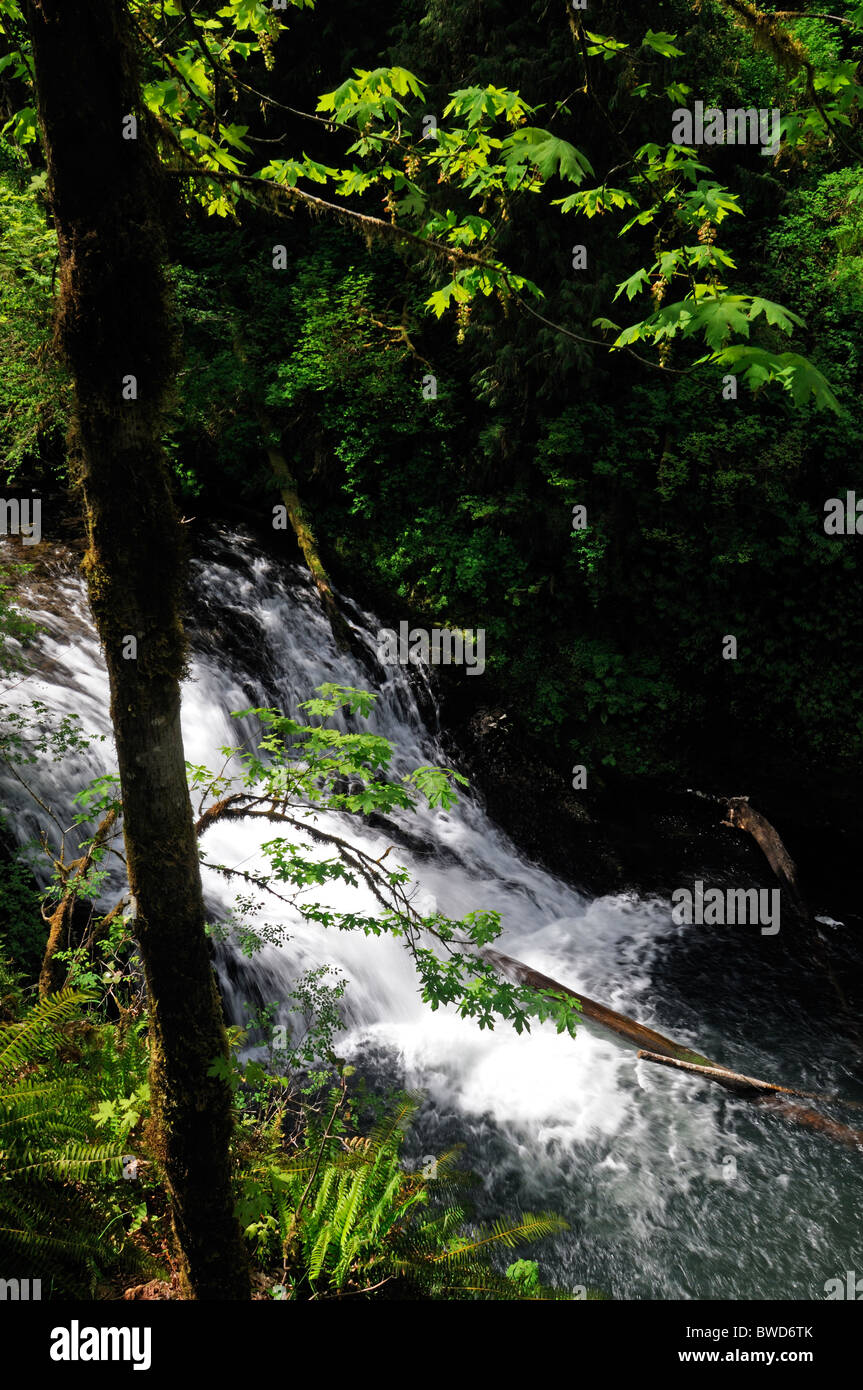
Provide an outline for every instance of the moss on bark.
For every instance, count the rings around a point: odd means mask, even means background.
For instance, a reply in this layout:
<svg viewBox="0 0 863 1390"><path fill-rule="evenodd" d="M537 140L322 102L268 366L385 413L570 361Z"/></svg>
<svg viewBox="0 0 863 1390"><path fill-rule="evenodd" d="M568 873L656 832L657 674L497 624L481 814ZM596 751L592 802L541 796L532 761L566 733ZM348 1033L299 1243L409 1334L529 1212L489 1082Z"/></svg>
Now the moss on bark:
<svg viewBox="0 0 863 1390"><path fill-rule="evenodd" d="M175 333L165 287L165 223L170 200L140 97L129 12L119 0L28 0L26 11L33 47L39 114L48 164L50 198L60 253L60 303L57 332L74 377L75 403L72 442L90 541L85 566L93 612L105 653L121 783L130 888L138 903L138 935L149 994L155 1131L170 1190L185 1296L201 1299L250 1297L246 1253L234 1211L230 1177L231 1094L225 1080L209 1074L213 1060L227 1055L225 1028L208 951L198 859L180 730L180 681L187 661L182 615L184 572L182 539L160 441L162 414L174 364ZM123 139L124 116L138 118L137 139ZM127 377L135 377L136 395L123 391ZM138 642L134 659L127 654L130 635Z"/></svg>

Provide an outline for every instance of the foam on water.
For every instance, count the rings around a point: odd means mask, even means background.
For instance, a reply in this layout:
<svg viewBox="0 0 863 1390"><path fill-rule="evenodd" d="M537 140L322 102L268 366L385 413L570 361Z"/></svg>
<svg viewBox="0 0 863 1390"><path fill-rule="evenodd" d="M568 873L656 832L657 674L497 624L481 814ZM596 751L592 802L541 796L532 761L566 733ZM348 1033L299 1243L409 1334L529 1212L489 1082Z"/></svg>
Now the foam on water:
<svg viewBox="0 0 863 1390"><path fill-rule="evenodd" d="M266 947L245 970L222 972L228 1006L239 1020L250 970L263 999L283 1002L300 971L328 962L349 978L341 1052L426 1095L416 1142L425 1153L464 1139L490 1211L521 1204L559 1209L573 1228L549 1246L547 1271L625 1297L822 1297L823 1281L854 1264L854 1205L862 1195L859 1157L762 1114L701 1082L637 1061L633 1049L585 1024L574 1041L545 1026L522 1038L506 1027L484 1032L446 1009L433 1014L421 1002L411 961L397 941L326 932L305 922L286 904L267 902L262 916L289 929L287 945ZM391 816L422 850L395 849L417 884L416 907L457 917L480 906L503 914L502 950L610 1006L708 1051L715 1040L690 1031L691 1012L662 982L662 959L680 940L667 903L622 895L592 900L524 857L471 794L445 814L425 807ZM225 530L209 543L193 566L196 598L191 676L184 689L183 725L188 761L217 768L220 747L256 738L256 722L230 718L230 711L272 704L292 713L324 681L370 689L377 619L346 603L356 637L368 654L369 667L337 649L313 588L305 574L265 556L245 533ZM20 708L35 696L60 713L76 713L90 731L109 731L107 678L78 575L58 565L51 589L33 588L32 615L42 626L31 676L0 693L0 704ZM393 742L397 775L424 763L443 763L431 688L418 689L396 666L378 681L379 701L366 727ZM73 791L112 766L109 741L63 763L33 766L34 788L68 825ZM248 821L215 823L202 840L207 862L255 871L266 866L258 845L279 830ZM774 1021L749 1035L746 1070L806 1084L806 1058ZM47 817L2 773L0 787L22 844ZM383 830L327 813L319 821L378 857L392 841ZM202 871L208 910L214 921L232 907L237 889L211 868ZM368 891L343 885L314 897L356 910L376 910ZM721 1177L731 1158L737 1167L733 1182Z"/></svg>

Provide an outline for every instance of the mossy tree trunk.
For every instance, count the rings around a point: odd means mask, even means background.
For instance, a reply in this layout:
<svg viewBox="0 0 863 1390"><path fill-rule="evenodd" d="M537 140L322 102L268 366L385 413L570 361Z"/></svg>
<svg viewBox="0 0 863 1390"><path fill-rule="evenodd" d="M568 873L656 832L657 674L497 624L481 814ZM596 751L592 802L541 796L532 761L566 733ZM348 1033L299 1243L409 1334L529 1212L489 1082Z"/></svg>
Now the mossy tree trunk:
<svg viewBox="0 0 863 1390"><path fill-rule="evenodd" d="M182 541L161 443L162 414L173 365L173 327L165 288L165 210L171 203L141 103L129 13L123 0L27 0L26 13L32 40L39 113L48 165L50 202L59 239L60 287L58 333L75 380L75 409L71 443L79 473L90 543L85 563L90 599L109 670L112 715L121 782L130 889L137 903L137 933L149 991L154 1136L169 1182L186 1295L196 1299L249 1298L248 1262L233 1207L230 1179L231 1093L225 1081L208 1074L212 1061L227 1054L225 1028L208 950L197 848L187 787L180 723L180 684L185 662Z"/></svg>

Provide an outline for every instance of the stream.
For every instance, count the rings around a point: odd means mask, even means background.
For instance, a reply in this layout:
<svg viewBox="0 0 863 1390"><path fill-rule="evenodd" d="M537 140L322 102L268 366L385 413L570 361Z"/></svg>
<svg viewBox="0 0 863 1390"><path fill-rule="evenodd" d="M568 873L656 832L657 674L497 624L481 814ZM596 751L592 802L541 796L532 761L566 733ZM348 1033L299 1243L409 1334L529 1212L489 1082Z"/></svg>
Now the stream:
<svg viewBox="0 0 863 1390"><path fill-rule="evenodd" d="M861 1155L699 1080L638 1060L632 1047L584 1022L573 1041L547 1024L520 1038L507 1024L486 1032L447 1009L433 1013L420 1000L412 961L397 941L320 930L280 903L266 903L264 919L286 924L291 940L246 959L219 947L220 978L231 1020L241 1023L250 997L283 1004L299 972L328 963L348 979L339 1051L378 1083L417 1089L424 1098L406 1156L414 1164L462 1142L465 1162L481 1179L474 1197L481 1215L545 1209L562 1214L570 1230L521 1252L538 1260L545 1281L595 1289L614 1299L823 1299L825 1282L863 1268ZM674 925L669 901L629 894L592 899L525 857L487 815L480 796L466 791L449 811L419 809L391 817L412 839L396 851L417 885L416 908L457 918L478 907L502 913L500 950L736 1069L798 1087L863 1100L857 1057L849 1042L800 1009L780 935L767 946L747 939L747 928ZM378 691L378 703L365 727L395 744L394 775L425 763L452 764L443 751L433 687L424 676L374 662L379 619L345 598L342 607L368 662L338 650L308 574L271 556L244 529L221 527L200 544L193 564L192 664L184 692L183 723L188 761L218 768L220 747L256 737L256 723L229 715L252 706L276 706L290 713L324 681ZM28 654L32 675L6 681L1 703L16 708L37 697L59 713L76 713L88 732L109 732L107 679L78 570L61 555L25 589L26 603L42 631ZM37 793L69 824L72 791L112 768L109 739L55 765L46 759L26 770ZM258 845L279 830L248 821L215 823L202 840L207 861L253 871L266 863ZM22 845L46 822L43 811L5 774L0 789ZM320 824L347 835L376 858L393 842L382 828L324 813ZM238 889L213 870L204 869L205 898L213 922L232 907ZM329 894L335 906L374 909L371 899L347 885ZM836 1112L851 1125L861 1123L853 1112Z"/></svg>

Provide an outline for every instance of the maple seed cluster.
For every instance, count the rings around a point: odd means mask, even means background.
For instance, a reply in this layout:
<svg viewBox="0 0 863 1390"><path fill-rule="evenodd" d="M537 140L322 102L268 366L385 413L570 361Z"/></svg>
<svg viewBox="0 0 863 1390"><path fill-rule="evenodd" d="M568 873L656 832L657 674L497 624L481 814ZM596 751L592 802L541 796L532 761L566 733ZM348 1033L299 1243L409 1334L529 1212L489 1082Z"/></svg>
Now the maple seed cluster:
<svg viewBox="0 0 863 1390"><path fill-rule="evenodd" d="M665 296L668 283L667 277L661 276L652 282L651 293L656 308L658 310Z"/></svg>

